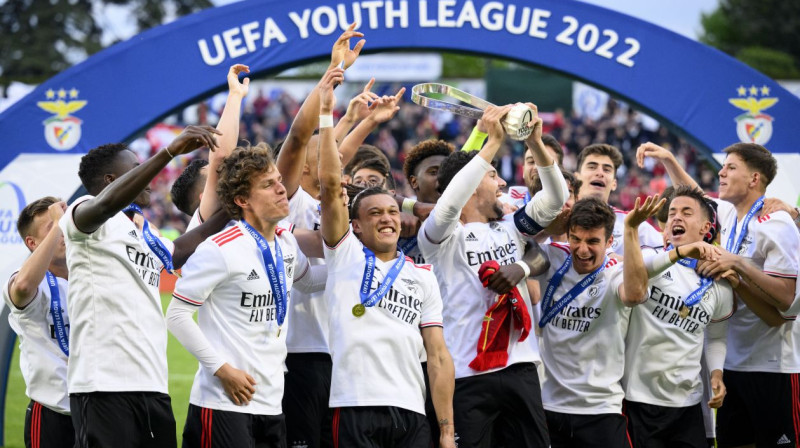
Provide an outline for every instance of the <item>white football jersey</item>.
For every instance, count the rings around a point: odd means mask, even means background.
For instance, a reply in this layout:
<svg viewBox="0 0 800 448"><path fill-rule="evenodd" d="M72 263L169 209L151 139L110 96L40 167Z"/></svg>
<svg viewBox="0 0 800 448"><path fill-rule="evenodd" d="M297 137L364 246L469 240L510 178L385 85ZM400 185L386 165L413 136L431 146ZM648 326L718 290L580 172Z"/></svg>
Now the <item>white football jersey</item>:
<svg viewBox="0 0 800 448"><path fill-rule="evenodd" d="M739 371L793 373L800 373L800 327L791 322L777 327L770 327L758 317L737 297L737 311L729 322L725 370ZM780 211L760 218L756 215L750 222L738 254L752 262L766 273L773 276L796 279L798 271L798 256L800 256L800 236L790 216L785 212ZM736 231L736 237L740 234L742 223L737 221L736 207L726 201L718 200L718 215L721 227L720 242L724 248L732 231Z"/></svg>
<svg viewBox="0 0 800 448"><path fill-rule="evenodd" d="M325 247L325 257L329 272L325 292L330 311L330 344L333 366L330 407L365 406L395 406L425 415L425 388L420 358L424 350L421 328L442 325L442 301L438 286L430 265L416 265L408 257L394 282L383 298L360 317L353 316L353 307L361 302L360 293L366 261L362 244L350 229L335 247ZM384 262L376 258L375 273L370 287L372 292L377 289L396 260Z"/></svg>
<svg viewBox="0 0 800 448"><path fill-rule="evenodd" d="M560 311L542 330L542 356L545 372L542 383L542 401L544 409L555 412L573 414L621 413L623 391L619 380L623 377L625 340L631 310L622 303L618 291L623 282L622 267L616 260L610 260L603 271L595 278L594 282ZM553 275L562 266L570 252L569 247L555 242L542 247L550 261L550 269L538 278L543 297ZM578 274L571 266L554 292L556 302L589 274Z"/></svg>
<svg viewBox="0 0 800 448"><path fill-rule="evenodd" d="M56 412L67 414L71 411L67 390L67 372L68 358L60 348L50 308L51 304L51 292L46 276L39 285L35 297L25 308L19 309L11 302L10 291L11 281L18 272L14 272L3 290L4 300L10 311L8 319L11 327L19 338L20 366L26 386L26 395L31 399ZM69 334L70 321L67 310L68 281L56 276L60 307L64 310L63 320L67 334Z"/></svg>
<svg viewBox="0 0 800 448"><path fill-rule="evenodd" d="M645 246L653 248L660 248L664 246L663 234L657 230L649 222L643 222L639 227L638 231L640 246ZM624 219L628 212L614 208L616 218L612 235L613 239L611 249L615 253L619 255L624 255Z"/></svg>
<svg viewBox="0 0 800 448"><path fill-rule="evenodd" d="M667 407L689 407L701 402L703 391L703 380L701 376L701 364L706 326L711 325L727 325L726 321L734 312L732 287L725 281L714 283L699 302L692 307L688 316L684 320L679 313L684 299L700 286L700 276L692 269L679 264L675 264L656 277L648 281L648 300L632 309L627 338L624 383L626 400Z"/></svg>
<svg viewBox="0 0 800 448"><path fill-rule="evenodd" d="M287 336L287 348L290 353L329 353L328 342L328 303L324 300L322 292L310 294L300 291L295 291L288 315L293 324ZM320 224L320 214L319 201L314 198L300 187L289 201L289 207L290 213L287 220L299 228L315 231L319 230ZM321 265L325 263L323 259L317 258L308 259L312 265Z"/></svg>
<svg viewBox="0 0 800 448"><path fill-rule="evenodd" d="M200 407L251 414L268 415L280 415L284 380L283 364L286 356L286 334L291 325L287 317L279 333L276 306L260 249L240 222L201 243L182 269L182 277L177 280L173 298L198 306L198 324L211 345L230 365L251 375L256 381L256 391L250 403L242 407L232 403L215 374L201 366L196 373L189 402ZM284 264L288 304L294 300L293 282L306 274L310 267L291 233L279 227L276 231L275 241L280 245ZM268 243L274 260L277 255L274 243Z"/></svg>
<svg viewBox="0 0 800 448"><path fill-rule="evenodd" d="M92 233L86 234L76 227L73 218L74 208L93 197L88 195L77 199L67 210L59 223L65 237L67 261L70 277L68 301L71 322L68 379L69 393L146 391L168 393L167 348L167 331L159 291L162 264L145 243L141 232L124 213L118 212ZM160 238L170 252L174 250L174 244L165 238Z"/></svg>
<svg viewBox="0 0 800 448"><path fill-rule="evenodd" d="M451 235L439 244L432 243L425 234L426 226L433 222L432 215L423 224L418 236L418 243L426 260L436 267L435 272L441 291L444 304L444 336L455 365L455 379L497 371L503 368L477 371L468 366L476 356L478 343L485 314L495 301L497 294L483 287L478 275L479 268L485 261L494 260L501 265L511 264L522 258L525 248L525 239L515 226L512 215L507 215L504 220L487 223L458 223ZM519 342L520 331L516 329L510 334L508 366L519 362L540 362L535 333L531 332L525 341ZM516 285L531 314L532 309L525 278Z"/></svg>

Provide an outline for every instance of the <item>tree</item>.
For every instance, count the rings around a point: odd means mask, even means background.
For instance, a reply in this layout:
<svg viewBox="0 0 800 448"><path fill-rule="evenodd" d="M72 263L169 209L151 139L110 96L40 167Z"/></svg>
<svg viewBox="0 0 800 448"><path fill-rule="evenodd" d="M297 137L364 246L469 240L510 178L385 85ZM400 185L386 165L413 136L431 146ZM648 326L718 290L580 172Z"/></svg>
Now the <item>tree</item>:
<svg viewBox="0 0 800 448"><path fill-rule="evenodd" d="M94 7L106 4L129 5L135 17L139 31L161 24L169 11L179 16L212 6L209 0L132 0L11 0L0 3L0 84L7 84L12 80L30 83L40 83L103 48L101 41L103 30L93 15Z"/></svg>
<svg viewBox="0 0 800 448"><path fill-rule="evenodd" d="M797 77L800 64L800 2L780 0L720 0L719 8L711 13L703 15L701 21L704 31L700 40L733 56L774 78ZM786 61L790 61L789 68Z"/></svg>

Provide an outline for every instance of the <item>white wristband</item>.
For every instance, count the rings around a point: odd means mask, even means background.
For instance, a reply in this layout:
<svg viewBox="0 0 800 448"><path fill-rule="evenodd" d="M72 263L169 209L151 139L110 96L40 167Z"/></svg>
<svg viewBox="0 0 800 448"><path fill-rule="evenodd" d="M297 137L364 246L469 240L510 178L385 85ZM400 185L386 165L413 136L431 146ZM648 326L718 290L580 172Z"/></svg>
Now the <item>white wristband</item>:
<svg viewBox="0 0 800 448"><path fill-rule="evenodd" d="M333 127L333 119L332 115L328 114L330 115L320 115L319 118L319 127L320 129L325 128L329 128Z"/></svg>
<svg viewBox="0 0 800 448"><path fill-rule="evenodd" d="M530 267L529 267L527 263L522 260L519 260L514 263L522 267L525 273L525 277L529 277L531 273Z"/></svg>
<svg viewBox="0 0 800 448"><path fill-rule="evenodd" d="M401 210L406 213L413 214L413 208L417 201L413 199L405 198L404 198L402 202Z"/></svg>
<svg viewBox="0 0 800 448"><path fill-rule="evenodd" d="M674 264L670 259L669 255L669 251L666 251L653 256L645 260L645 266L648 272L648 277L651 278L659 274L664 271L670 267Z"/></svg>

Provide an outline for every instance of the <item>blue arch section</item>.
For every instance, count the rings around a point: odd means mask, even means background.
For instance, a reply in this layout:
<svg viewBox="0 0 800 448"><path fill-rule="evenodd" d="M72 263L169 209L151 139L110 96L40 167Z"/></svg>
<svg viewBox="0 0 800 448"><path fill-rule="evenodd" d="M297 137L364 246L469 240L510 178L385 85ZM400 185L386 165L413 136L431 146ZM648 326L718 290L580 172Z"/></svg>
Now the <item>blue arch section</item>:
<svg viewBox="0 0 800 448"><path fill-rule="evenodd" d="M82 153L100 144L127 139L168 112L224 87L225 73L233 62L248 64L254 73L266 73L328 55L331 43L349 21L357 20L367 39L367 50L374 52L409 49L469 52L516 60L554 70L608 90L674 125L700 146L713 152L740 140L756 140L776 153L797 152L798 130L789 123L800 116L800 101L767 77L720 52L659 27L619 13L572 0L504 1L468 0L374 0L370 1L298 0L250 0L204 11L143 33L103 51L47 81L0 116L0 135L4 135L0 157L0 169L22 152Z"/></svg>

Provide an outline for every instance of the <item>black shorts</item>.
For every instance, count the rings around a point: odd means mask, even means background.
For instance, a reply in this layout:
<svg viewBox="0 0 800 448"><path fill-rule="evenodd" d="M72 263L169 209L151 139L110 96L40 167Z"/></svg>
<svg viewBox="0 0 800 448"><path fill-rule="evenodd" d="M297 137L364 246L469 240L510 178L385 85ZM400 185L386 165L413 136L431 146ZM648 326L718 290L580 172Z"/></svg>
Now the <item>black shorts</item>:
<svg viewBox="0 0 800 448"><path fill-rule="evenodd" d="M723 374L723 380L727 389L727 393L723 405L717 412L717 441L720 448L754 444L758 446L795 447L800 439L800 377L797 373L791 374L759 372L738 372L726 370Z"/></svg>
<svg viewBox="0 0 800 448"><path fill-rule="evenodd" d="M668 407L629 401L625 401L624 412L628 419L628 429L633 445L637 448L667 448L674 447L697 448L708 448L709 446L706 434L701 404L687 407Z"/></svg>
<svg viewBox="0 0 800 448"><path fill-rule="evenodd" d="M177 446L175 422L169 395L153 392L94 392L70 395L70 403L72 419L75 430L76 448L103 447L128 448L162 448L173 448Z"/></svg>
<svg viewBox="0 0 800 448"><path fill-rule="evenodd" d="M283 415L257 415L203 408L190 404L183 433L183 448L219 448L256 447L263 448L286 448L286 427Z"/></svg>
<svg viewBox="0 0 800 448"><path fill-rule="evenodd" d="M26 448L72 448L74 444L74 431L71 416L54 411L32 400L27 408L25 420L24 439Z"/></svg>
<svg viewBox="0 0 800 448"><path fill-rule="evenodd" d="M542 405L538 373L534 363L518 363L496 372L456 379L453 402L455 430L459 448L519 447L536 448L547 448L550 444L544 412Z"/></svg>
<svg viewBox="0 0 800 448"><path fill-rule="evenodd" d="M332 365L331 356L325 353L288 353L285 362L288 372L285 376L285 387L282 406L285 417L287 432L288 447L321 448L329 448L333 446L331 425L332 411L328 405L330 393Z"/></svg>
<svg viewBox="0 0 800 448"><path fill-rule="evenodd" d="M427 362L422 362L422 368L426 393L425 402L425 410L431 434L431 443L433 448L438 448L439 446L440 430L435 410L432 399L431 390L427 368Z"/></svg>
<svg viewBox="0 0 800 448"><path fill-rule="evenodd" d="M625 417L621 414L606 414L586 415L561 413L549 411L545 411L552 448L631 448L631 442L627 434Z"/></svg>
<svg viewBox="0 0 800 448"><path fill-rule="evenodd" d="M409 410L390 406L366 406L362 407L345 407L333 409L333 442L335 448L374 448L393 447L416 448L430 448L430 430L425 416Z"/></svg>

